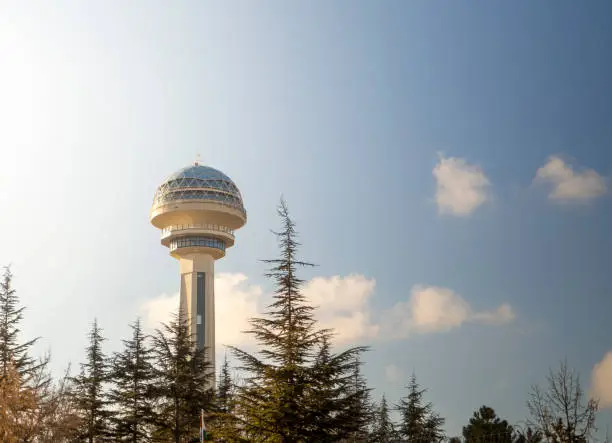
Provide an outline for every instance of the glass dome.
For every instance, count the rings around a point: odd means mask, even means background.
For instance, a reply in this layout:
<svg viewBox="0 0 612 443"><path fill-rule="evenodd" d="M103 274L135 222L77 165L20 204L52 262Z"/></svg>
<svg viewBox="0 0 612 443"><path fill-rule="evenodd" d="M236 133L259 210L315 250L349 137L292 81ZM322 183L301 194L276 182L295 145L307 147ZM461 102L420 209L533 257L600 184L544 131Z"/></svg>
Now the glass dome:
<svg viewBox="0 0 612 443"><path fill-rule="evenodd" d="M209 200L226 205L239 210L246 215L241 195L237 187L231 179L223 173L211 167L196 164L188 166L177 171L168 177L158 188L154 197L154 205L162 204L170 201L195 199L196 200Z"/></svg>

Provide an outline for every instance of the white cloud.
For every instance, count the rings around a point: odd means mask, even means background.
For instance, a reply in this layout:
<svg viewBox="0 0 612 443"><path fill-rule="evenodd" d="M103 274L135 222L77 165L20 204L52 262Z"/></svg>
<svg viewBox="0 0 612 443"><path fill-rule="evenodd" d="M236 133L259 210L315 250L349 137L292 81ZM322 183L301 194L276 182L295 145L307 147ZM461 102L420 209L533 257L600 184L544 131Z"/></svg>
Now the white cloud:
<svg viewBox="0 0 612 443"><path fill-rule="evenodd" d="M374 291L376 282L361 275L350 275L345 277L335 276L327 278L315 277L304 285L303 294L311 304L317 307L315 314L321 328L334 328L334 344L354 343L365 338L371 338L377 335L379 326L371 322L371 310L368 302ZM238 345L243 346L253 340L250 336L241 332L250 328L249 319L260 315L263 307L263 292L261 286L250 284L246 275L225 273L216 275L215 286L216 339L218 352L225 345ZM152 329L169 320L172 314L178 310L179 296L178 293L171 295L163 294L157 298L149 300L142 304L141 309L146 327Z"/></svg>
<svg viewBox="0 0 612 443"><path fill-rule="evenodd" d="M163 294L156 298L145 301L141 306L140 309L145 327L152 330L158 328L161 323L165 323L171 320L172 314L177 313L179 305L179 294L177 293L171 295Z"/></svg>
<svg viewBox="0 0 612 443"><path fill-rule="evenodd" d="M406 338L412 333L424 333L445 332L458 327L467 322L474 322L495 325L501 325L511 322L515 317L513 310L508 304L503 304L494 311L486 311L474 312L466 300L452 290L447 288L432 286L421 286L417 285L412 288L409 300L397 303L388 314L389 321L386 325L385 334L397 338Z"/></svg>
<svg viewBox="0 0 612 443"><path fill-rule="evenodd" d="M402 380L403 376L403 372L401 368L394 364L390 364L385 367L385 374L386 380L392 383L396 383Z"/></svg>
<svg viewBox="0 0 612 443"><path fill-rule="evenodd" d="M552 189L549 195L550 200L563 201L584 201L593 199L606 193L606 183L603 177L599 175L596 171L589 169L578 172L573 170L572 166L565 163L562 159L557 156L550 156L546 164L538 169L534 181L548 183L552 185Z"/></svg>
<svg viewBox="0 0 612 443"><path fill-rule="evenodd" d="M411 297L408 303L411 315L408 317L411 322L411 326L419 332L435 332L448 330L459 326L469 318L470 314L470 306L465 300L451 290L446 288L434 287L420 287L416 286L412 291Z"/></svg>
<svg viewBox="0 0 612 443"><path fill-rule="evenodd" d="M491 325L502 325L511 322L515 316L509 304L503 304L493 311L473 311L467 301L450 289L433 286L414 286L408 300L399 302L390 310L373 310L369 303L375 289L376 281L357 274L347 276L315 277L304 285L303 292L308 302L317 307L315 315L320 327L333 329L335 334L334 344L349 344L362 343L370 339L388 340L405 338L414 333L422 334L449 331L469 321ZM216 275L215 286L216 330L217 352L223 352L223 345L234 345L249 347L254 344L251 336L242 332L250 328L249 319L259 316L270 299L259 285L250 283L246 275L224 273ZM163 294L140 305L145 326L150 329L157 328L161 322L165 322L178 310L179 293L172 295ZM385 321L374 321L379 316Z"/></svg>
<svg viewBox="0 0 612 443"><path fill-rule="evenodd" d="M491 325L501 325L509 323L514 320L515 314L512 308L509 304L505 303L498 307L495 311L485 311L479 312L472 314L472 320Z"/></svg>
<svg viewBox="0 0 612 443"><path fill-rule="evenodd" d="M248 283L248 277L243 274L221 273L215 276L215 310L217 351L222 351L223 345L243 345L249 342L250 337L242 332L250 327L248 320L259 313L258 304L263 292L260 286ZM179 300L179 293L170 296L163 294L157 298L146 301L141 307L145 326L149 328L157 328L161 322L166 322L170 319L172 314L178 312Z"/></svg>
<svg viewBox="0 0 612 443"><path fill-rule="evenodd" d="M378 334L379 326L372 323L371 318L371 311L369 307L369 299L373 293L376 283L374 279L368 279L361 275L350 275L345 277L335 276L327 278L317 277L308 282L304 287L304 294L310 302L319 308L315 311L315 316L319 320L321 328L334 328L336 343L351 343L364 338L372 338Z"/></svg>
<svg viewBox="0 0 612 443"><path fill-rule="evenodd" d="M478 207L484 203L489 199L488 190L490 183L488 179L480 167L469 164L463 159L451 157L447 158L440 156L440 159L432 171L437 184L435 198L439 213L446 213L459 216L466 216L470 214Z"/></svg>
<svg viewBox="0 0 612 443"><path fill-rule="evenodd" d="M591 392L594 397L599 399L601 408L612 408L612 350L603 357L601 361L594 366L591 375Z"/></svg>
<svg viewBox="0 0 612 443"><path fill-rule="evenodd" d="M218 344L227 345L237 345L249 342L252 338L242 332L250 328L249 319L258 315L259 311L259 302L263 292L260 286L248 283L248 278L243 274L226 274L217 274L215 282L216 340Z"/></svg>

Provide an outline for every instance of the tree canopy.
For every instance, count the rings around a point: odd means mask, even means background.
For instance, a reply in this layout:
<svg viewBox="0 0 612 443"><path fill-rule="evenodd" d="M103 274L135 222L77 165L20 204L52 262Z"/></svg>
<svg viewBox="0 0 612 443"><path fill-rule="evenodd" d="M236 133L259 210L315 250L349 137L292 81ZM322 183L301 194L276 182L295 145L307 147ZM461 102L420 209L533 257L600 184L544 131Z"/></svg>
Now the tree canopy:
<svg viewBox="0 0 612 443"><path fill-rule="evenodd" d="M531 423L551 443L580 443L590 441L595 430L595 422L598 409L598 401L591 398L586 398L581 386L579 375L568 367L567 361L563 360L556 371L550 370L547 379L547 387L543 389L538 386L533 386L530 398L527 403L531 418Z"/></svg>
<svg viewBox="0 0 612 443"><path fill-rule="evenodd" d="M399 428L399 434L409 441L417 441L425 443L433 443L441 441L444 437L444 433L442 429L445 419L439 416L434 410L432 402L425 402L423 398L426 389L422 389L416 380L416 376L413 372L407 387L409 393L402 399L397 407L401 415L401 422Z"/></svg>
<svg viewBox="0 0 612 443"><path fill-rule="evenodd" d="M313 315L314 307L308 304L301 290L304 281L298 276L298 268L314 266L298 259L297 231L283 200L278 209L282 227L281 232L275 232L281 250L278 258L263 261L271 266L266 276L271 279L275 287L274 300L262 316L251 320L251 329L246 332L254 337L259 346L259 352L255 354L234 347L230 348L241 365L239 369L245 373L245 384L238 389L237 402L242 425L248 437L256 441L260 439L278 439L285 442L312 441L333 441L346 437L359 430L360 424L355 420L354 409L357 399L363 395L363 387L355 387L353 380L359 365L355 364L357 357L364 351L365 347L354 347L339 353L331 351L332 331L318 328Z"/></svg>
<svg viewBox="0 0 612 443"><path fill-rule="evenodd" d="M468 425L463 428L463 437L467 443L487 441L487 438L491 439L495 438L494 442L505 443L512 443L514 430L507 421L499 418L493 408L486 406L482 406L476 411L470 419Z"/></svg>

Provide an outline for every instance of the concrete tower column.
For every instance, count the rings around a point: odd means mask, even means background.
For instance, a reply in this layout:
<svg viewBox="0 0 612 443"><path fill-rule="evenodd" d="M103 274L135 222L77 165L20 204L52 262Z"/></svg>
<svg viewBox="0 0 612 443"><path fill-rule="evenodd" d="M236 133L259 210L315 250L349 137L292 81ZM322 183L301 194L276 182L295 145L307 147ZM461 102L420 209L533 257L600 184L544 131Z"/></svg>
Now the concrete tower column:
<svg viewBox="0 0 612 443"><path fill-rule="evenodd" d="M179 258L181 279L180 292L180 311L188 323L190 333L193 338L198 349L205 349L207 357L214 369L215 367L215 314L214 291L214 258L208 254L190 254Z"/></svg>

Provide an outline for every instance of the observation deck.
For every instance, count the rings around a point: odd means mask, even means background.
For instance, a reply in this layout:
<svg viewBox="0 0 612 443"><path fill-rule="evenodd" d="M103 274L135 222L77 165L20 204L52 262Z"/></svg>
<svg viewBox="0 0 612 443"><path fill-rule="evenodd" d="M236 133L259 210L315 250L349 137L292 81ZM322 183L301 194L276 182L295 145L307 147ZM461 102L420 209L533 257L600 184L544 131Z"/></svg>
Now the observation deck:
<svg viewBox="0 0 612 443"><path fill-rule="evenodd" d="M224 257L226 248L233 246L235 241L234 230L243 226L248 219L240 191L229 177L216 169L196 163L180 170L171 175L157 188L150 213L150 222L161 230L161 243L170 249L170 253L175 257L201 252L211 255L216 259Z"/></svg>

